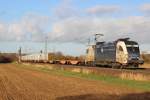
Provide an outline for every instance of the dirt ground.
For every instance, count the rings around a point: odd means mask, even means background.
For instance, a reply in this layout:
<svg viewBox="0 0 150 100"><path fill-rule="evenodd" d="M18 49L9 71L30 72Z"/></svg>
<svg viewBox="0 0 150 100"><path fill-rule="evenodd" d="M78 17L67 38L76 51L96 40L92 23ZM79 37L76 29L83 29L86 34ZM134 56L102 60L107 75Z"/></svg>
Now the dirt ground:
<svg viewBox="0 0 150 100"><path fill-rule="evenodd" d="M138 90L134 90L129 88L111 85L98 81L94 81L83 79L68 77L54 75L38 71L36 71L20 67L16 67L16 65L14 64L0 64L0 100L116 100L145 100L149 100L150 98L150 93L146 92L144 93Z"/></svg>

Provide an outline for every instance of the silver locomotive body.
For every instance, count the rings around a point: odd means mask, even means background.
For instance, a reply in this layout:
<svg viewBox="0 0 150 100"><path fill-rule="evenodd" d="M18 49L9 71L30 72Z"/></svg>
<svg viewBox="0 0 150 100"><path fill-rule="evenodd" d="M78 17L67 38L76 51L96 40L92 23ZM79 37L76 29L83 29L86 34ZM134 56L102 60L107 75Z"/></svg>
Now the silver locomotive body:
<svg viewBox="0 0 150 100"><path fill-rule="evenodd" d="M93 59L89 60L91 59L87 59L86 60L87 64L89 62L93 62L93 64L98 65L102 65L119 66L124 66L135 65L133 66L138 67L139 64L143 64L144 63L143 60L140 59L140 52L138 43L134 41L130 41L129 38L124 38L126 39L119 39L113 42L105 43L107 42L97 42L95 46L91 46L93 47L93 50L89 47L87 51L87 56L86 58L91 58L89 57L89 53L93 55ZM92 50L93 52L91 53L90 51Z"/></svg>

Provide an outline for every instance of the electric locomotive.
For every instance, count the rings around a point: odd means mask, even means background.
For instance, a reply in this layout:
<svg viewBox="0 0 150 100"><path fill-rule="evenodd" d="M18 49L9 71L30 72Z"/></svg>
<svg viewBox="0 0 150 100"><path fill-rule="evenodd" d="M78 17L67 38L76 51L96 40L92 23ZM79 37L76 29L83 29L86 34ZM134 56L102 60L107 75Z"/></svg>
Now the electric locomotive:
<svg viewBox="0 0 150 100"><path fill-rule="evenodd" d="M140 65L138 64L143 64L144 62L140 57L140 52L138 43L134 41L132 41L128 38L122 38L124 39L119 39L115 41L111 42L96 42L96 44L94 45L90 45L87 50L86 60L86 64L89 65L89 64L96 65L103 65L115 67L129 67L130 65L134 67L138 67Z"/></svg>

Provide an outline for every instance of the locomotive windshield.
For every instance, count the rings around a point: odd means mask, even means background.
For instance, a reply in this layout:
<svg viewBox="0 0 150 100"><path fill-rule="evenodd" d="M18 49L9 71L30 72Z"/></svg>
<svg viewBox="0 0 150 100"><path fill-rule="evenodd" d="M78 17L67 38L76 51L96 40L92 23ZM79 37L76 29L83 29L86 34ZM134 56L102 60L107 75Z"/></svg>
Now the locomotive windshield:
<svg viewBox="0 0 150 100"><path fill-rule="evenodd" d="M126 43L127 50L130 55L135 55L139 56L139 51L140 53L139 48L139 47L138 43L132 41L128 41L128 43Z"/></svg>
<svg viewBox="0 0 150 100"><path fill-rule="evenodd" d="M137 46L131 45L133 46L127 46L127 49L129 53L139 53L139 47Z"/></svg>

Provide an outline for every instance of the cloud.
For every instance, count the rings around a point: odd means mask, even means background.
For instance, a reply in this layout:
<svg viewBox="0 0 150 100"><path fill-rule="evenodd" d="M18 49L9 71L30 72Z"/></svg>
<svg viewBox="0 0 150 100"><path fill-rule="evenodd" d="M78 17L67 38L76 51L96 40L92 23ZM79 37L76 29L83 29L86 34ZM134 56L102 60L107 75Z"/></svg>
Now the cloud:
<svg viewBox="0 0 150 100"><path fill-rule="evenodd" d="M86 12L82 13L73 6L72 6L68 0L66 1L61 2L61 3L58 7L58 13L56 9L56 16L59 16L59 19L55 22L52 25L52 29L50 33L49 32L49 37L51 37L51 41L64 42L70 42L85 43L89 37L94 37L92 36L96 33L100 33L104 34L103 40L110 41L114 40L118 38L126 37L130 37L140 42L141 43L150 43L150 41L148 37L147 37L150 31L149 32L150 26L150 18L145 16L128 16L121 18L122 17L116 18L111 16L107 17L104 16L107 15L114 15L121 11L123 9L118 5L99 5L89 8L86 9ZM144 11L148 11L148 5L143 5L143 7L142 7ZM91 16L89 15L96 15L95 17Z"/></svg>
<svg viewBox="0 0 150 100"><path fill-rule="evenodd" d="M146 16L134 16L121 18L94 16L95 17L91 16L85 14L85 16L79 16L81 15L77 13L74 15L72 15L72 11L77 12L79 11L73 7L68 1L64 1L56 8L56 12L53 19L48 16L41 15L37 14L27 14L18 20L11 22L0 22L0 41L31 41L40 42L44 41L46 35L47 37L48 35L48 40L51 42L57 42L61 43L65 42L86 43L89 37L93 38L94 33L100 33L104 34L103 40L110 41L114 40L121 37L128 37L128 36L140 42L141 43L150 43L149 34L150 30L150 18ZM98 14L106 13L108 14L116 12L120 10L120 7L116 6L97 6L95 7L87 9L89 13ZM70 7L70 13L68 13L67 8ZM61 11L57 12L57 8ZM58 17L59 16L58 20L56 17ZM60 12L65 11L62 13ZM57 20L54 19L56 18Z"/></svg>
<svg viewBox="0 0 150 100"><path fill-rule="evenodd" d="M102 5L98 5L87 9L87 11L89 14L98 15L112 14L120 11L121 8L119 6L113 5L106 5L108 6L104 5L106 6Z"/></svg>
<svg viewBox="0 0 150 100"><path fill-rule="evenodd" d="M62 0L56 7L53 12L55 17L59 19L63 19L75 16L78 16L78 13L80 12L78 12L76 7L73 5L72 0Z"/></svg>
<svg viewBox="0 0 150 100"><path fill-rule="evenodd" d="M104 35L104 40L109 41L114 40L118 38L126 37L130 37L140 42L141 43L150 43L149 37L148 37L150 30L149 32L150 26L150 19L147 17L137 16L133 16L131 17L116 19L106 18L102 18L96 17L98 18L84 17L76 17L60 21L53 24L53 26L52 30L54 34L57 34L57 40L61 41L62 42L86 42L85 40L88 38L93 36L93 34L98 33L103 33Z"/></svg>
<svg viewBox="0 0 150 100"><path fill-rule="evenodd" d="M48 27L47 27L49 23L49 17L45 16L41 16L36 14L28 14L24 16L19 20L8 23L4 22L0 22L0 41L43 41L43 39L45 35L46 31Z"/></svg>
<svg viewBox="0 0 150 100"><path fill-rule="evenodd" d="M140 8L140 10L146 14L150 15L150 4L143 4Z"/></svg>
<svg viewBox="0 0 150 100"><path fill-rule="evenodd" d="M150 22L150 18L148 17L139 16L135 16L124 18L104 18L87 16L85 17L72 17L56 21L56 22L51 23L51 19L50 18L46 16L42 16L34 14L28 14L21 18L20 20L9 23L4 22L0 22L0 41L29 41L40 42L44 41L46 35L47 37L48 35L48 40L51 42L57 42L61 43L65 42L84 43L86 43L89 37L93 38L94 33L100 33L104 34L103 40L107 41L111 41L121 37L130 37L140 42L141 43L150 43L149 37Z"/></svg>

